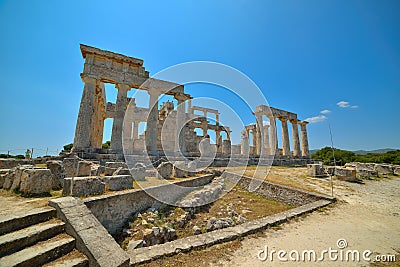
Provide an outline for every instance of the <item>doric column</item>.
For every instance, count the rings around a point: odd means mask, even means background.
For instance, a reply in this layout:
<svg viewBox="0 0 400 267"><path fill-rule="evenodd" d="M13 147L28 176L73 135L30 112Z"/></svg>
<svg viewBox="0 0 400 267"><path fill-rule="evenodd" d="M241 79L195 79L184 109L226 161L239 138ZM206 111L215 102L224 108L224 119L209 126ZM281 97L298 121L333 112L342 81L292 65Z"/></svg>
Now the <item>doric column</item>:
<svg viewBox="0 0 400 267"><path fill-rule="evenodd" d="M215 130L216 136L216 141L217 153L221 154L222 152L222 139L220 131L221 132L220 130Z"/></svg>
<svg viewBox="0 0 400 267"><path fill-rule="evenodd" d="M303 121L299 123L300 125L301 130L302 148L302 156L309 156L309 154L308 139L306 126L308 123L307 121Z"/></svg>
<svg viewBox="0 0 400 267"><path fill-rule="evenodd" d="M270 154L270 144L269 129L269 125L266 125L262 127L264 128L263 132L263 136L264 152L266 154Z"/></svg>
<svg viewBox="0 0 400 267"><path fill-rule="evenodd" d="M256 127L255 136L253 134L253 138L255 137L256 141L256 145L255 150L256 154L261 155L263 151L262 146L263 148L262 131L263 123L262 118L262 114L258 113L255 113L256 119Z"/></svg>
<svg viewBox="0 0 400 267"><path fill-rule="evenodd" d="M122 144L122 132L124 119L127 103L127 93L130 89L130 86L126 84L117 84L116 87L118 91L116 102L116 106L115 115L113 122L111 141L111 149L116 151L120 151L123 149ZM132 133L130 129L127 133L128 134ZM132 125L129 125L131 126L126 128L130 128L131 129ZM128 135L126 135L125 139L126 137L127 139ZM130 134L129 137L130 138Z"/></svg>
<svg viewBox="0 0 400 267"><path fill-rule="evenodd" d="M188 112L189 114L193 114L192 105L192 99L189 99L188 102Z"/></svg>
<svg viewBox="0 0 400 267"><path fill-rule="evenodd" d="M132 139L134 140L138 139L139 122L140 121L135 120L133 124L133 134Z"/></svg>
<svg viewBox="0 0 400 267"><path fill-rule="evenodd" d="M281 121L282 129L282 141L283 155L287 155L286 156L290 155L290 145L288 129L287 122L288 119L283 117L280 117L279 120Z"/></svg>
<svg viewBox="0 0 400 267"><path fill-rule="evenodd" d="M276 155L278 151L278 142L277 137L276 124L275 117L269 117L270 121L270 140L271 154Z"/></svg>
<svg viewBox="0 0 400 267"><path fill-rule="evenodd" d="M178 94L174 96L177 101L178 101L177 112L177 128L175 144L175 151L178 152L181 148L182 152L182 153L186 152L185 136L186 136L184 124L185 124L185 112L186 108L185 105L185 101L187 97L183 95Z"/></svg>
<svg viewBox="0 0 400 267"><path fill-rule="evenodd" d="M160 92L156 90L152 89L148 89L148 92L150 96L149 105L149 109L150 109L147 122L146 131L146 147L147 151L152 153L155 154L157 153L157 147L158 125L158 118L159 114L158 105L158 99L160 95Z"/></svg>
<svg viewBox="0 0 400 267"><path fill-rule="evenodd" d="M248 155L249 153L249 134L247 130L246 129L242 131L242 135L241 150L241 154L244 155Z"/></svg>
<svg viewBox="0 0 400 267"><path fill-rule="evenodd" d="M203 137L206 137L208 129L207 123L208 125L207 121L201 121L201 126L203 134Z"/></svg>
<svg viewBox="0 0 400 267"><path fill-rule="evenodd" d="M296 120L291 120L292 127L292 131L293 147L293 155L296 157L301 156L300 147L299 135L298 130L298 121Z"/></svg>
<svg viewBox="0 0 400 267"><path fill-rule="evenodd" d="M96 90L97 80L94 78L82 76L83 83L85 83L80 105L75 134L74 141L74 149L88 148L92 147L91 141L93 133L93 129L92 127L95 119L94 116L94 112L96 108Z"/></svg>
<svg viewBox="0 0 400 267"><path fill-rule="evenodd" d="M216 115L216 125L219 125L219 113L214 114Z"/></svg>

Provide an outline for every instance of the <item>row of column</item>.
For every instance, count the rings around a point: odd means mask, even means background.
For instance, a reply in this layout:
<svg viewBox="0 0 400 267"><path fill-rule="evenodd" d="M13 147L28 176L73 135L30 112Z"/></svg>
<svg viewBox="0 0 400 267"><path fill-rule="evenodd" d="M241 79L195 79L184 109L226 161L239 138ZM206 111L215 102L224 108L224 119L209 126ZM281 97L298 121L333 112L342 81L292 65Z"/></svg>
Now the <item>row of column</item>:
<svg viewBox="0 0 400 267"><path fill-rule="evenodd" d="M282 129L282 145L283 155L291 155L290 142L287 122L289 121L292 125L293 156L309 156L309 152L307 131L306 126L309 123L305 121L294 120L290 120L284 117L277 117L281 121ZM276 152L278 149L278 142L276 124L276 117L268 117L270 121L270 125L263 126L263 130L261 131L259 126L263 125L262 116L261 114L256 114L257 124L255 139L256 151L257 154L261 154L262 149L269 154L268 152ZM300 124L301 134L301 152L300 149L300 144L298 128L299 123Z"/></svg>
<svg viewBox="0 0 400 267"><path fill-rule="evenodd" d="M81 100L74 140L74 146L76 149L89 148L101 148L101 137L99 142L97 136L97 132L103 132L104 123L98 123L105 120L105 110L100 110L101 104L99 101L99 94L103 93L96 89L102 84L97 78L83 76L82 79L85 84ZM122 151L123 147L122 142L122 136L124 120L128 100L127 95L132 86L127 84L115 84L118 91L115 108L115 112L112 129L111 140L111 149L118 151ZM146 142L148 151L157 152L158 117L158 99L161 94L159 90L149 89L148 92L150 96L149 105L150 110L147 123L146 136ZM178 118L184 118L184 105L183 108L178 108ZM138 139L138 123L135 122L134 139ZM131 136L132 127L127 127L127 136ZM181 104L183 100L178 100Z"/></svg>

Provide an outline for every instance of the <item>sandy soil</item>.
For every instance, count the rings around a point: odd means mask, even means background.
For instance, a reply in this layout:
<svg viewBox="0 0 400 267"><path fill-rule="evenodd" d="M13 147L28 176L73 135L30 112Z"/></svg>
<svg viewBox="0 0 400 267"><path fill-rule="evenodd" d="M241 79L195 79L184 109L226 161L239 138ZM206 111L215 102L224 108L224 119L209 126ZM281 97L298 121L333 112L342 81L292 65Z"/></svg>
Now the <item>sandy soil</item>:
<svg viewBox="0 0 400 267"><path fill-rule="evenodd" d="M284 250L288 253L292 250L315 250L319 256L321 251L329 248L338 249L337 244L338 239L346 239L348 246L342 251L351 250L357 250L361 252L368 250L372 251L371 259L375 259L376 254L400 254L400 177L394 177L377 181L366 181L365 185L355 184L334 180L334 192L339 201L331 207L319 212L318 211L294 221L283 224L279 230L268 229L261 238L249 237L243 239L242 246L231 256L229 261L221 261L210 265L225 266L369 266L368 262L362 260L358 263L350 262L331 261L327 255L323 262L280 262L276 255L272 263L269 258L265 261L258 260L257 253L268 245L268 250ZM277 167L271 170L271 176L281 172L282 178L286 178L286 183L301 181L304 186L313 188L314 191L330 194L330 184L329 179L314 179L306 177L304 168L297 168L287 169Z"/></svg>

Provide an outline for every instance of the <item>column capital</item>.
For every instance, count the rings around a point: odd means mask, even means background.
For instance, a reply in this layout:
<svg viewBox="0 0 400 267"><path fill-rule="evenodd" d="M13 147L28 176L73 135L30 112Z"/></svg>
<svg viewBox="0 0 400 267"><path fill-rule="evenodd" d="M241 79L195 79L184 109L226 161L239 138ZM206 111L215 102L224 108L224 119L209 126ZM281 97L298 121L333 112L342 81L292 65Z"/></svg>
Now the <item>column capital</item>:
<svg viewBox="0 0 400 267"><path fill-rule="evenodd" d="M303 126L304 124L304 126L308 124L310 122L306 121L298 121L299 124Z"/></svg>
<svg viewBox="0 0 400 267"><path fill-rule="evenodd" d="M80 75L83 82L85 83L89 83L96 84L100 82L97 76L96 78L95 76L80 74L82 75Z"/></svg>
<svg viewBox="0 0 400 267"><path fill-rule="evenodd" d="M285 122L289 120L287 117L278 117L278 118L281 122Z"/></svg>
<svg viewBox="0 0 400 267"><path fill-rule="evenodd" d="M120 90L124 90L129 91L131 89L131 85L123 83L118 83L114 85L116 86L115 87Z"/></svg>

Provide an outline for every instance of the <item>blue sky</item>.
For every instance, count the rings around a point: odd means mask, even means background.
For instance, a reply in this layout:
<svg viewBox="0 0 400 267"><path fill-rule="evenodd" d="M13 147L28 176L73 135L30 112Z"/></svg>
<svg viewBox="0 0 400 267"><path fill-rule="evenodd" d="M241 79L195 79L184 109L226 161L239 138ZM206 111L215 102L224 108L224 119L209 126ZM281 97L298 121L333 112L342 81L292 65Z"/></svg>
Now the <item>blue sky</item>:
<svg viewBox="0 0 400 267"><path fill-rule="evenodd" d="M333 130L335 146L348 150L386 148L400 148L399 132L400 64L400 1L220 1L15 1L0 1L0 74L1 88L0 109L2 128L0 142L0 154L6 150L25 149L29 147L52 150L61 149L63 145L72 142L83 85L79 75L83 68L83 61L79 48L81 43L143 59L145 67L152 75L174 64L197 60L216 61L233 67L244 73L259 86L271 106L297 113L300 119L310 118L313 122L308 126L310 148L320 148L330 144L328 122ZM224 98L226 93L211 86L194 85L186 87L191 95ZM244 121L249 124L254 118L250 115L244 115ZM235 104L235 99L227 98Z"/></svg>

